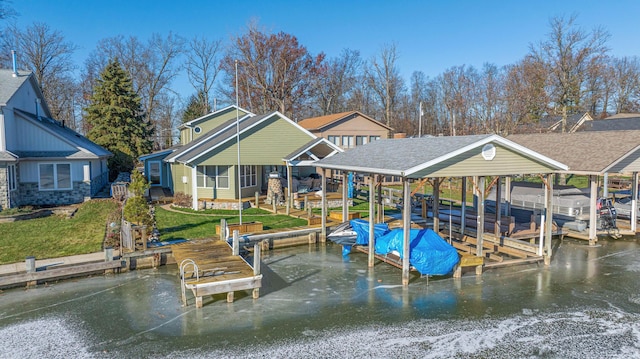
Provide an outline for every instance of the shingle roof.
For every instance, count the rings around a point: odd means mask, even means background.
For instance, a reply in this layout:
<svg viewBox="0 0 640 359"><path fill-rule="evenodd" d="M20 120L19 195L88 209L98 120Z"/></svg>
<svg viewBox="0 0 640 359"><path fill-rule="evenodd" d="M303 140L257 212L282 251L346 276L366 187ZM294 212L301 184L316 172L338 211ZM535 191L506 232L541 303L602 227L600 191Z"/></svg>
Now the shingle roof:
<svg viewBox="0 0 640 359"><path fill-rule="evenodd" d="M9 69L0 69L0 105L6 105L18 89L30 78L31 72L24 71L19 73L19 75L15 77L13 75L13 71Z"/></svg>
<svg viewBox="0 0 640 359"><path fill-rule="evenodd" d="M484 135L458 136L429 137L379 140L367 144L316 162L318 167L403 176L409 176L432 164L443 161L471 148L475 148L484 144L495 141L509 147L521 147L516 144L512 143L497 135ZM560 163L557 163L549 158L538 158L556 166L564 166ZM522 152L528 152L533 156L539 156L526 148L517 148Z"/></svg>
<svg viewBox="0 0 640 359"><path fill-rule="evenodd" d="M343 150L327 140L323 138L317 138L310 141L283 158L283 160L288 161L294 160L306 152L315 150L316 152L320 152L324 154L319 156L322 157L334 152L345 152ZM317 150L318 146L322 146L323 150Z"/></svg>
<svg viewBox="0 0 640 359"><path fill-rule="evenodd" d="M636 115L636 117L623 117L609 118L602 120L597 120L591 121L583 126L582 130L587 131L610 131L633 130L640 130L640 116Z"/></svg>
<svg viewBox="0 0 640 359"><path fill-rule="evenodd" d="M35 115L18 109L13 109L16 115L27 120L51 133L65 141L70 143L79 149L72 154L68 153L53 153L54 157L77 158L96 158L107 157L112 154L107 150L67 127L63 127L60 123L52 119L46 118L39 118ZM40 152L15 152L21 157L43 157Z"/></svg>
<svg viewBox="0 0 640 359"><path fill-rule="evenodd" d="M507 139L568 165L570 172L579 172L600 173L610 165L633 152L640 146L640 131L586 131L584 132L568 133L524 134L507 136Z"/></svg>
<svg viewBox="0 0 640 359"><path fill-rule="evenodd" d="M220 114L228 111L237 108L241 114L242 118L246 115L254 115L253 113L235 105L231 105L226 107L212 112L200 117L181 124L177 127L180 128L189 127L200 122L207 120Z"/></svg>
<svg viewBox="0 0 640 359"><path fill-rule="evenodd" d="M0 161L9 162L15 162L17 158L16 156L9 152L5 151L0 151Z"/></svg>
<svg viewBox="0 0 640 359"><path fill-rule="evenodd" d="M356 114L360 116L376 123L383 127L387 128L388 130L392 130L391 128L382 123L363 114L358 111L349 111L345 112L316 117L304 119L298 122L299 125L308 130L315 131L321 130L323 128L343 119Z"/></svg>

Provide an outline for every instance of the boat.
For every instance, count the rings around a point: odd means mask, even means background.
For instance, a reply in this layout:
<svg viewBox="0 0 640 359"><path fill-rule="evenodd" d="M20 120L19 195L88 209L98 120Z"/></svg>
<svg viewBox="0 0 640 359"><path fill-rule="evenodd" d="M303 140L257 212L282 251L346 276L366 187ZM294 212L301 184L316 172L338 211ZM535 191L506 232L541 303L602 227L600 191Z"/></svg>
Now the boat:
<svg viewBox="0 0 640 359"><path fill-rule="evenodd" d="M456 249L448 243L439 235L431 229L410 229L409 237L410 243L410 248L409 263L414 268L422 275L446 275L452 272L459 261L459 255ZM375 245L375 250L376 254L385 256L389 255L396 256L401 260L403 259L404 237L404 230L400 228L390 231L376 240Z"/></svg>
<svg viewBox="0 0 640 359"><path fill-rule="evenodd" d="M344 246L363 245L368 245L369 241L369 222L362 219L355 219L341 223L335 227L331 233L327 235L327 239L333 242ZM374 226L374 238L377 238L389 232L389 226L385 223L376 223Z"/></svg>
<svg viewBox="0 0 640 359"><path fill-rule="evenodd" d="M349 221L347 221L342 223L337 226L327 235L327 239L337 244L345 246L351 246L355 244L357 237L357 233L353 229Z"/></svg>

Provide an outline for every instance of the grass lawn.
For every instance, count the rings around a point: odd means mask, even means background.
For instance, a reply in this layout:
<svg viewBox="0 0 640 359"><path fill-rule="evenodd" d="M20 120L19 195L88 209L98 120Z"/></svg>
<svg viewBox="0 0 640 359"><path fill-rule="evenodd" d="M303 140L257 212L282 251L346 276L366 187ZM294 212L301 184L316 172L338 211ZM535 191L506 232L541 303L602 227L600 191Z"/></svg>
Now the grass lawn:
<svg viewBox="0 0 640 359"><path fill-rule="evenodd" d="M192 214L188 210L183 213L175 212L166 210L160 207L156 207L155 215L156 217L156 224L160 233L160 241L179 239L194 239L211 237L215 235L215 226L219 224L221 219L226 219L228 223L239 223L238 211L217 210L210 212L216 214L200 215L208 213L203 211L194 212L198 215ZM257 209L248 209L242 213L243 223L250 222L263 222L263 229L291 228L306 225L307 221L303 219L299 219L284 215L273 215L266 211Z"/></svg>
<svg viewBox="0 0 640 359"><path fill-rule="evenodd" d="M51 258L96 252L101 251L105 234L106 222L109 215L118 209L118 203L111 200L94 200L83 203L74 216L70 219L54 215L48 217L7 223L0 223L0 264L19 262L24 261L26 256L34 256L38 259Z"/></svg>

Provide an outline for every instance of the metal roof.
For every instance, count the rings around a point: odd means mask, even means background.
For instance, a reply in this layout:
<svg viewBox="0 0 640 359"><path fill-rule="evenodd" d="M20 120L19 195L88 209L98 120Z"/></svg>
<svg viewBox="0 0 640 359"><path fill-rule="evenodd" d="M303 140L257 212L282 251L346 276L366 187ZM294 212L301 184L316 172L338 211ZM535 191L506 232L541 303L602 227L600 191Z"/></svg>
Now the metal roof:
<svg viewBox="0 0 640 359"><path fill-rule="evenodd" d="M555 169L567 169L565 165L548 157L535 152L497 135L485 135L457 136L430 137L380 140L367 144L316 162L316 166L323 168L409 177L429 167L461 154L489 143L494 142L537 161L542 162ZM470 176L477 175L469 173Z"/></svg>

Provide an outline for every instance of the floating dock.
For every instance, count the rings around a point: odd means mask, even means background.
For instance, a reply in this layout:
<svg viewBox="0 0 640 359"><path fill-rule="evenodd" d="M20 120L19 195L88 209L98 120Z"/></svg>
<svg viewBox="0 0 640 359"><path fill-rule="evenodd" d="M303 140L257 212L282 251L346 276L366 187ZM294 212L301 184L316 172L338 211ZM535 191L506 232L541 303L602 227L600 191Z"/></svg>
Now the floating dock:
<svg viewBox="0 0 640 359"><path fill-rule="evenodd" d="M216 239L212 240L193 241L172 245L172 251L180 270L183 305L187 306L186 289L191 290L195 298L196 307L201 308L203 304L202 297L222 293L227 293L227 302L233 302L234 292L242 290L252 290L252 295L255 300L259 297L259 289L262 284L262 277L259 264L260 252L259 246L254 247L254 264L251 265L238 255L234 255L232 248L226 241Z"/></svg>

